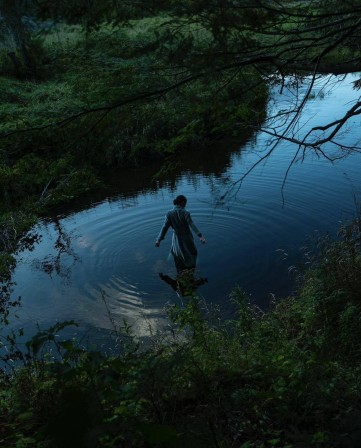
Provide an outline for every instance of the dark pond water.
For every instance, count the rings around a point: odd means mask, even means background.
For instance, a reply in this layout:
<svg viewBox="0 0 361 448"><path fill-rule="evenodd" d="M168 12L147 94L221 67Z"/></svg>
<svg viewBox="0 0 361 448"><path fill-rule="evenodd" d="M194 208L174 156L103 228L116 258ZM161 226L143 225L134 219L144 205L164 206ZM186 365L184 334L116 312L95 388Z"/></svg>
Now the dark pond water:
<svg viewBox="0 0 361 448"><path fill-rule="evenodd" d="M14 326L22 326L30 333L39 325L43 329L58 320L74 319L80 323L79 336L86 328L97 338L112 328L109 313L118 325L126 318L138 335L148 335L150 326L155 330L166 325L164 307L166 303L181 303L172 288L159 278L159 272L175 275L173 261L169 255L171 232L158 250L154 246L154 242L173 199L177 194L185 194L194 220L207 239L207 244L199 247L198 274L208 278L208 282L197 291L207 302L219 304L227 313L230 309L229 294L236 284L250 293L253 301L267 309L273 296L280 297L290 294L295 286L291 268L302 260L300 249L307 237L316 232L335 232L340 220L349 219L355 212L354 196L361 190L361 154L352 154L334 164L309 152L303 161L294 162L282 191L285 173L297 150L295 145L285 142L279 144L270 157L256 167L240 184L239 179L270 149L269 137L260 132L247 142L223 142L192 155L188 154L169 166L169 170L157 180L151 179L157 168L152 166L134 171L119 172L114 183L116 192L100 199L94 197L54 218L41 220L33 230L42 236L34 250L21 253L14 278L16 285L13 296L22 296L22 305ZM352 82L359 76L349 75L344 78L323 78L318 81L294 132L301 133L312 125L325 123L341 116L360 94L352 88ZM296 89L286 90L281 96L276 88L269 104L269 113L289 107L296 94ZM353 145L361 138L360 118L353 118L342 136L342 143ZM307 82L297 90L301 95L307 88ZM329 145L326 150L335 150Z"/></svg>

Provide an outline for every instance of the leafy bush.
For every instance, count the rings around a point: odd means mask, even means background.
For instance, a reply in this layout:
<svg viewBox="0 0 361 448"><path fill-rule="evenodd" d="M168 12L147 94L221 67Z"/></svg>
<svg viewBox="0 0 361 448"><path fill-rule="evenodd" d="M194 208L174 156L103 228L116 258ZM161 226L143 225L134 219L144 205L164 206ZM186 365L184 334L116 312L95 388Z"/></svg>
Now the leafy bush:
<svg viewBox="0 0 361 448"><path fill-rule="evenodd" d="M0 75L5 76L12 76L21 79L26 79L30 76L35 77L39 74L39 70L44 71L44 61L46 58L42 40L36 37L30 37L26 46L26 53L28 61L31 65L31 73L29 73L29 67L25 62L22 54L20 54L19 49L13 49L15 48L8 49L2 46L0 48Z"/></svg>

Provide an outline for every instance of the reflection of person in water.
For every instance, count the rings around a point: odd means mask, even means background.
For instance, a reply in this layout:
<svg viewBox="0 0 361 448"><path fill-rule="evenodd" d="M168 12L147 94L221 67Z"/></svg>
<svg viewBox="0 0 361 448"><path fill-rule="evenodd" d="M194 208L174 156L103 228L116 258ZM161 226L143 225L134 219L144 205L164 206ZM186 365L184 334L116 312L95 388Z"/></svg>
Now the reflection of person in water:
<svg viewBox="0 0 361 448"><path fill-rule="evenodd" d="M172 227L173 231L173 235L171 248L171 252L173 256L178 273L188 269L195 269L197 255L197 251L191 230L198 236L202 244L206 243L205 238L193 222L190 214L185 208L187 201L186 197L180 194L173 202L175 207L166 214L165 220L155 244L159 248L160 243L164 238L169 228Z"/></svg>
<svg viewBox="0 0 361 448"><path fill-rule="evenodd" d="M194 269L188 269L190 270L185 270L178 274L176 279L174 279L169 276L162 273L159 274L160 278L172 287L176 292L182 296L192 296L197 288L202 285L208 282L207 278L194 278Z"/></svg>

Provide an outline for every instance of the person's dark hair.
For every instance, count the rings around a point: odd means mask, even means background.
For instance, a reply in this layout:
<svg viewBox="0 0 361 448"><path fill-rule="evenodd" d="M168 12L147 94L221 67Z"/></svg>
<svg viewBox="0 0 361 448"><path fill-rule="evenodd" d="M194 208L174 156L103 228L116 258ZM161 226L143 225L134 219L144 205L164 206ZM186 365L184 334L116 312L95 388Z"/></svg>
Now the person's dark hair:
<svg viewBox="0 0 361 448"><path fill-rule="evenodd" d="M184 206L187 202L187 198L183 195L179 195L173 200L173 204L176 205L180 205L184 204Z"/></svg>

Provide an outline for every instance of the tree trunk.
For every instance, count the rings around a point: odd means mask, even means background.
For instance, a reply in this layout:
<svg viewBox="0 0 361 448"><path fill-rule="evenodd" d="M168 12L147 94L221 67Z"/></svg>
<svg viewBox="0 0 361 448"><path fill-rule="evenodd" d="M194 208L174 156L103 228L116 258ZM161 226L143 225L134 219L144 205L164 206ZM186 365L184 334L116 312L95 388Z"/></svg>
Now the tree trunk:
<svg viewBox="0 0 361 448"><path fill-rule="evenodd" d="M15 74L19 76L23 75L33 77L35 73L35 68L31 57L28 50L27 39L27 33L22 21L23 9L23 0L0 0L0 13L1 17L0 30L0 34L3 38L3 47L7 51L9 58L9 64L13 64Z"/></svg>

